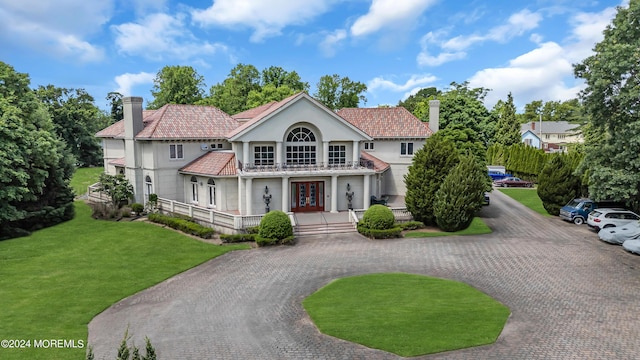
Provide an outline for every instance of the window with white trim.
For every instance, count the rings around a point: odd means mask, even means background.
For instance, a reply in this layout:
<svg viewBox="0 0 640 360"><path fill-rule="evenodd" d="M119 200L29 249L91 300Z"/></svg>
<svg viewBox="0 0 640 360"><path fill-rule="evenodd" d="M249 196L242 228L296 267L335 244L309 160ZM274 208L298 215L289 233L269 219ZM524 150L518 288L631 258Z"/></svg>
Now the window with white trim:
<svg viewBox="0 0 640 360"><path fill-rule="evenodd" d="M286 141L286 163L289 165L303 165L316 164L316 138L314 133L310 129L300 126L292 129L288 135Z"/></svg>
<svg viewBox="0 0 640 360"><path fill-rule="evenodd" d="M328 163L331 164L345 164L346 162L346 146L344 145L329 145L328 152L329 152L328 157Z"/></svg>
<svg viewBox="0 0 640 360"><path fill-rule="evenodd" d="M274 147L266 145L258 145L254 147L254 165L274 165Z"/></svg>
<svg viewBox="0 0 640 360"><path fill-rule="evenodd" d="M153 193L153 190L152 181L149 175L148 174L145 178L145 193L144 191L145 202L148 201L149 195Z"/></svg>
<svg viewBox="0 0 640 360"><path fill-rule="evenodd" d="M215 208L216 206L216 185L214 180L213 179L209 179L207 184L208 196L208 206L211 207Z"/></svg>
<svg viewBox="0 0 640 360"><path fill-rule="evenodd" d="M400 149L401 155L413 155L413 147L414 143L410 142L401 142L401 151Z"/></svg>
<svg viewBox="0 0 640 360"><path fill-rule="evenodd" d="M370 150L368 151L374 150L374 143L372 142L365 142L364 145L364 149L366 150Z"/></svg>
<svg viewBox="0 0 640 360"><path fill-rule="evenodd" d="M191 182L191 199L192 203L198 203L198 182L196 177L194 176L192 176L190 180Z"/></svg>
<svg viewBox="0 0 640 360"><path fill-rule="evenodd" d="M169 145L170 155L170 159L175 160L184 158L183 153L183 145L181 144L171 144Z"/></svg>

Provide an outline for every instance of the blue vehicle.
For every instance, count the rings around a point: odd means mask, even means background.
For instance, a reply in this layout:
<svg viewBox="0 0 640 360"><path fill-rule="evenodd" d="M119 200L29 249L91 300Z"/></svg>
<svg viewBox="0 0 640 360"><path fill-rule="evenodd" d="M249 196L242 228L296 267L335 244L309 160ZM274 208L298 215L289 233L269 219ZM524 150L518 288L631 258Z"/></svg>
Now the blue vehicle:
<svg viewBox="0 0 640 360"><path fill-rule="evenodd" d="M590 212L597 208L624 208L624 203L612 201L606 201L596 202L587 198L578 198L572 200L567 204L561 208L559 216L564 220L572 222L575 224L580 225L585 223Z"/></svg>
<svg viewBox="0 0 640 360"><path fill-rule="evenodd" d="M507 173L506 174L506 170L504 166L487 166L488 170L488 175L491 177L492 181L501 180L507 177L511 177L514 175Z"/></svg>

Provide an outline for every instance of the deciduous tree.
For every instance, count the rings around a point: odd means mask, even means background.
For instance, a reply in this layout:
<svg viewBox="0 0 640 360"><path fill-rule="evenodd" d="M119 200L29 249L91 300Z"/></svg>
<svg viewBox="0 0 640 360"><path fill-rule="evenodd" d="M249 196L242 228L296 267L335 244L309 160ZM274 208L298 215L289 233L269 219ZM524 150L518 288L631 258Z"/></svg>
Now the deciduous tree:
<svg viewBox="0 0 640 360"><path fill-rule="evenodd" d="M148 109L158 109L166 104L195 104L203 98L204 90L204 79L195 69L190 66L164 66L156 75L151 93L154 98L147 106Z"/></svg>
<svg viewBox="0 0 640 360"><path fill-rule="evenodd" d="M618 12L610 25L604 30L604 39L595 46L593 54L574 67L576 76L585 80L587 86L580 94L593 131L607 134L601 142L586 143L584 165L589 171L589 191L591 196L597 200L607 199L616 200L631 200L637 204L640 200L640 100L640 40L640 0L630 0L628 7L618 7Z"/></svg>
<svg viewBox="0 0 640 360"><path fill-rule="evenodd" d="M316 99L332 110L336 110L344 108L353 108L358 107L360 102L366 103L366 98L363 94L367 89L366 85L360 82L355 82L347 77L342 77L337 74L332 75L326 75L321 77L317 85L317 89L314 95Z"/></svg>

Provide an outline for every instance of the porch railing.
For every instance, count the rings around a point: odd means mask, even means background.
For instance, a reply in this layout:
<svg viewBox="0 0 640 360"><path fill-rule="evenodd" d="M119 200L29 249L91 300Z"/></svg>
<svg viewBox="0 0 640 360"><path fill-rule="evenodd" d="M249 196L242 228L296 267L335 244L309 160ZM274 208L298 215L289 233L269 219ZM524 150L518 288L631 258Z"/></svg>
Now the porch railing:
<svg viewBox="0 0 640 360"><path fill-rule="evenodd" d="M361 159L355 162L350 161L341 163L331 162L319 162L312 164L297 164L277 163L264 165L246 164L242 164L242 162L238 161L238 169L245 172L272 172L295 171L310 171L333 170L342 170L365 169L374 169L374 165L373 161L366 159Z"/></svg>

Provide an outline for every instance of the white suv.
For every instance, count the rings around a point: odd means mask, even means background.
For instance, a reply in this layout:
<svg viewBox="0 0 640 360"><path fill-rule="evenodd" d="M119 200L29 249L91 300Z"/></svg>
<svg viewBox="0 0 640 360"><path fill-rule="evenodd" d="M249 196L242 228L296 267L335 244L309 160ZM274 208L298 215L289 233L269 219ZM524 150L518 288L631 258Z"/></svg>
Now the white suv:
<svg viewBox="0 0 640 360"><path fill-rule="evenodd" d="M587 223L589 227L597 231L604 228L620 226L635 221L640 220L640 216L628 210L615 208L613 209L602 208L593 210L588 216Z"/></svg>

